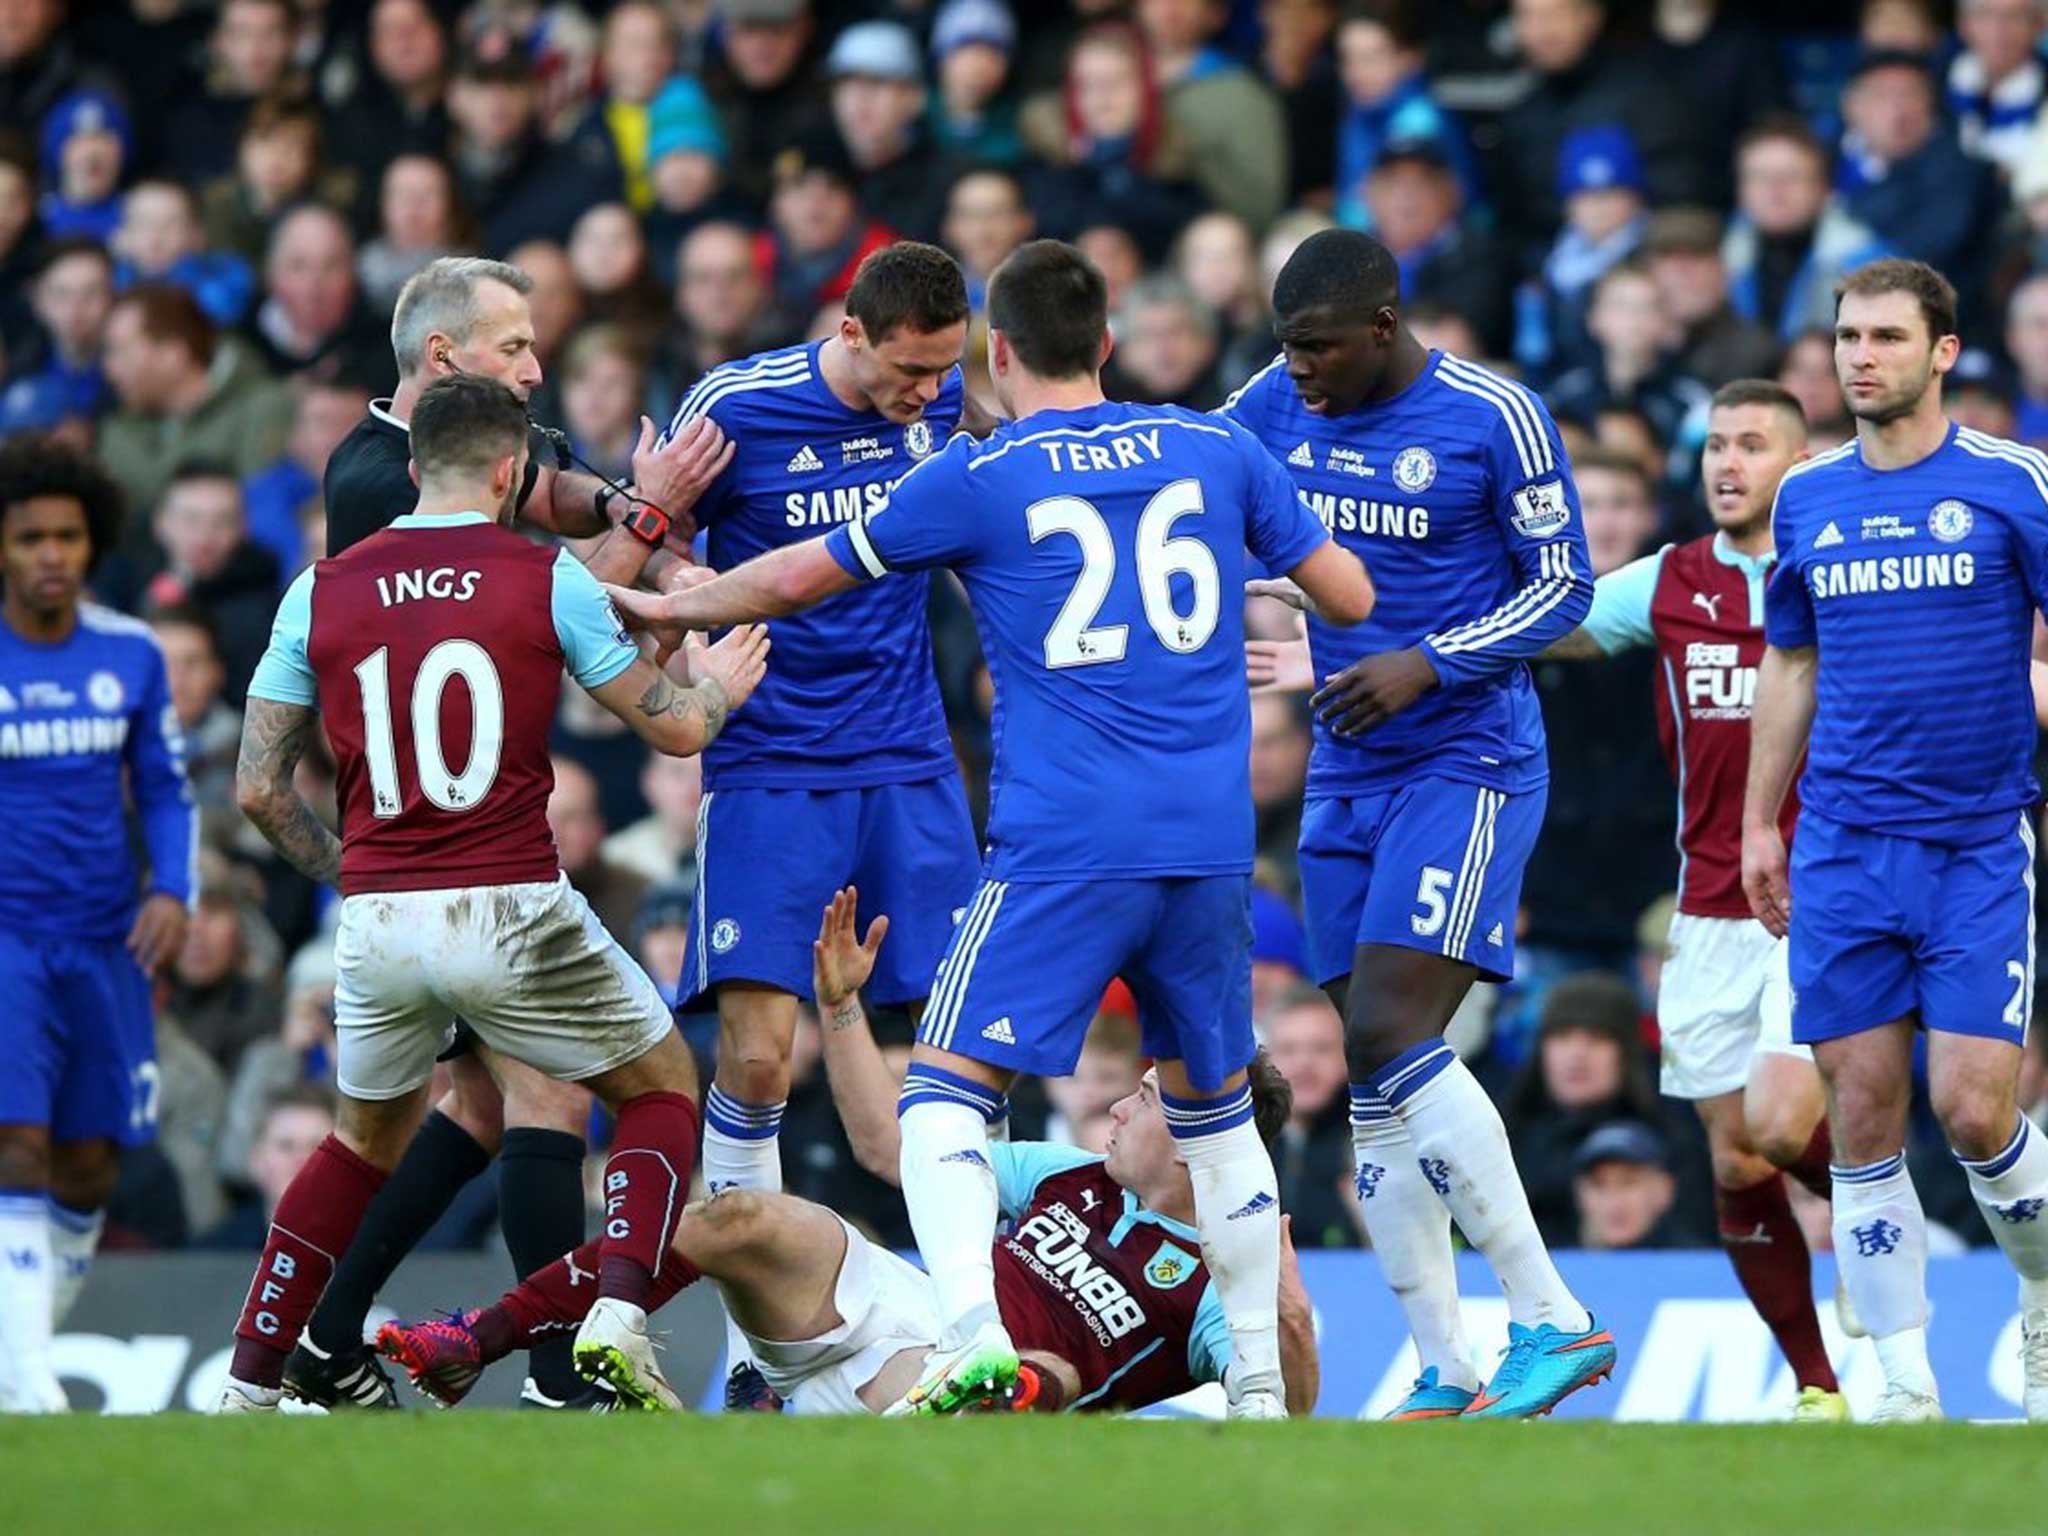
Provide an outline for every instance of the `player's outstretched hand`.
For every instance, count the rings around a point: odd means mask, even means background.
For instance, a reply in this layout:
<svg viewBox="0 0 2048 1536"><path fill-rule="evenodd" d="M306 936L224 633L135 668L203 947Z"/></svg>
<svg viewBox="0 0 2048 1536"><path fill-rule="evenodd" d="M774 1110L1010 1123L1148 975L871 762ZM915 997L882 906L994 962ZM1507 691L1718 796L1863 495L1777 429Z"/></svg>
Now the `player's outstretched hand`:
<svg viewBox="0 0 2048 1536"><path fill-rule="evenodd" d="M711 568L693 563L679 563L670 566L660 579L659 590L662 594L685 592L716 579L718 573Z"/></svg>
<svg viewBox="0 0 2048 1536"><path fill-rule="evenodd" d="M1788 933L1791 907L1786 848L1776 826L1745 827L1742 845L1742 881L1745 894L1754 915L1771 934L1782 939Z"/></svg>
<svg viewBox="0 0 2048 1536"><path fill-rule="evenodd" d="M187 924L187 908L176 897L158 892L143 902L126 940L127 947L145 974L152 975L175 958L182 946Z"/></svg>
<svg viewBox="0 0 2048 1536"><path fill-rule="evenodd" d="M1425 654L1416 646L1401 650L1368 656L1335 674L1312 696L1312 704L1323 721L1340 736L1360 735L1400 713L1439 681L1435 670Z"/></svg>
<svg viewBox="0 0 2048 1536"><path fill-rule="evenodd" d="M1293 581L1286 578L1248 579L1245 584L1246 596L1272 598L1299 612L1313 614L1317 612L1313 599Z"/></svg>
<svg viewBox="0 0 2048 1536"><path fill-rule="evenodd" d="M1247 678L1253 692L1302 692L1313 688L1314 678L1307 642L1300 640L1283 641L1253 639L1246 642Z"/></svg>
<svg viewBox="0 0 2048 1536"><path fill-rule="evenodd" d="M681 647L686 630L685 622L673 615L673 597L681 594L657 593L605 583L604 589L622 620L630 631L650 634L656 641L659 649L658 661L665 665L668 656Z"/></svg>
<svg viewBox="0 0 2048 1536"><path fill-rule="evenodd" d="M857 888L849 886L838 891L824 911L819 934L813 945L814 967L814 992L821 1013L831 1010L866 984L889 926L887 915L877 916L870 925L864 941L857 936Z"/></svg>
<svg viewBox="0 0 2048 1536"><path fill-rule="evenodd" d="M685 655L692 684L714 677L723 687L730 709L737 709L743 705L764 676L770 644L767 626L758 624L737 625L714 645L706 646L692 634L686 640Z"/></svg>
<svg viewBox="0 0 2048 1536"><path fill-rule="evenodd" d="M636 493L662 509L678 527L695 527L689 513L700 495L730 463L737 447L708 415L695 417L665 443L656 448L657 434L653 422L643 414L639 439L631 460Z"/></svg>

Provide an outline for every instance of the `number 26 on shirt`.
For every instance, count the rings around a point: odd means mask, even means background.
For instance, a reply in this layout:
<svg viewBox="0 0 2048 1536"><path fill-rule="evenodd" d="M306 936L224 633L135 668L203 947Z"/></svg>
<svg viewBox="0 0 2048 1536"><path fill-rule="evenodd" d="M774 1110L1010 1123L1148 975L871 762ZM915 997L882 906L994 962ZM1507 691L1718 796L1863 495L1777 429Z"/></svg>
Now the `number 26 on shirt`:
<svg viewBox="0 0 2048 1536"><path fill-rule="evenodd" d="M1200 481L1185 479L1168 484L1152 497L1137 523L1133 554L1146 620L1163 646L1174 653L1189 654L1206 644L1216 629L1220 603L1220 578L1213 553L1197 536L1171 537L1175 522L1204 512ZM1044 638L1045 665L1052 670L1121 661L1127 649L1128 625L1094 625L1112 584L1119 555L1109 526L1095 506L1083 498L1062 495L1036 502L1026 509L1027 526L1034 545L1054 534L1070 535L1079 546L1083 563L1074 585ZM1176 608L1170 580L1176 572L1189 578L1193 603L1185 614Z"/></svg>

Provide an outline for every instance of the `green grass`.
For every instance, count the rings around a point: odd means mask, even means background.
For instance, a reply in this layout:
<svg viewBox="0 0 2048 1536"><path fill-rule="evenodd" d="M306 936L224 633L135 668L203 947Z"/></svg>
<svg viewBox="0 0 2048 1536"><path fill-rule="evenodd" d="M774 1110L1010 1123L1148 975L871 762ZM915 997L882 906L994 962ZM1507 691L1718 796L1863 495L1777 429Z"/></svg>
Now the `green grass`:
<svg viewBox="0 0 2048 1536"><path fill-rule="evenodd" d="M742 1536L871 1531L1088 1533L1424 1536L1427 1532L1660 1536L1664 1533L2035 1536L2048 1529L2048 1432L1962 1425L1893 1430L1588 1424L1383 1426L1320 1422L1254 1426L1040 1419L900 1423L661 1417L554 1418L500 1412L365 1418L0 1420L0 1528L10 1536L192 1532L364 1533L491 1531L492 1536L638 1530Z"/></svg>

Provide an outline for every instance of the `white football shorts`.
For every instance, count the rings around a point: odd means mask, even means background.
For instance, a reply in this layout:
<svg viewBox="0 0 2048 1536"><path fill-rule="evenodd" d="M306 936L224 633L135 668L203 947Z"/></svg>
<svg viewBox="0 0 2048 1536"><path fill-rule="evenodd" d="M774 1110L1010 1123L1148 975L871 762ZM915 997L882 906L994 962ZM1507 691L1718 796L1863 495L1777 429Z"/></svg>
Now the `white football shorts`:
<svg viewBox="0 0 2048 1536"><path fill-rule="evenodd" d="M842 1219L847 1244L835 1291L835 1308L843 1322L837 1327L805 1341L776 1341L747 1334L755 1361L765 1380L799 1414L859 1414L869 1412L857 1395L895 1354L907 1349L936 1347L941 1331L936 1292L928 1275L892 1252L874 1244Z"/></svg>
<svg viewBox="0 0 2048 1536"><path fill-rule="evenodd" d="M558 1079L580 1081L629 1062L661 1042L673 1024L655 984L612 938L564 875L551 882L350 895L344 899L335 943L338 1085L348 1096L368 1100L396 1099L425 1083L459 1016L486 1045Z"/></svg>
<svg viewBox="0 0 2048 1536"><path fill-rule="evenodd" d="M1786 945L1753 919L1680 915L1673 916L1656 1011L1662 1040L1661 1089L1666 1095L1693 1101L1739 1091L1746 1083L1753 1055L1759 1052L1786 1054L1811 1061L1811 1051L1791 1041L1791 1004Z"/></svg>

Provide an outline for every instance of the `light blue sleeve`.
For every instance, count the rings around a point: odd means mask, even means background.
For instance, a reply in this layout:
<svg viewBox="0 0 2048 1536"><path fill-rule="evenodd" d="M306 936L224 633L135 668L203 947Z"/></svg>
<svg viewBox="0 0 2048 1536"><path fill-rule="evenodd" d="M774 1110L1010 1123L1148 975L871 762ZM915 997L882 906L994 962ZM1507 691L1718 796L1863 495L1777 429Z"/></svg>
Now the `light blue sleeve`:
<svg viewBox="0 0 2048 1536"><path fill-rule="evenodd" d="M559 552L554 566L551 603L554 626L563 649L567 671L585 689L595 689L619 676L639 659L641 653L628 634L619 615L595 578L568 550Z"/></svg>
<svg viewBox="0 0 2048 1536"><path fill-rule="evenodd" d="M1233 1346L1218 1288L1212 1280L1198 1305L1190 1332L1188 1348L1188 1367L1190 1376L1196 1380L1221 1382L1233 1357Z"/></svg>
<svg viewBox="0 0 2048 1536"><path fill-rule="evenodd" d="M310 707L317 706L317 681L308 659L311 597L316 567L308 566L290 583L278 607L269 644L257 666L247 691L248 695L282 703Z"/></svg>
<svg viewBox="0 0 2048 1536"><path fill-rule="evenodd" d="M1614 655L1630 647L1652 644L1651 612L1656 583L1668 545L1596 579L1592 604L1582 626L1607 655Z"/></svg>
<svg viewBox="0 0 2048 1536"><path fill-rule="evenodd" d="M1038 1186L1046 1179L1078 1167L1101 1161L1101 1157L1078 1148L1047 1142L991 1142L988 1149L997 1180L1000 1212L1006 1219L1020 1214L1030 1203Z"/></svg>

